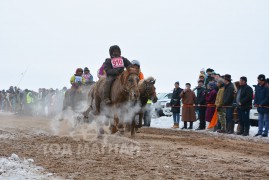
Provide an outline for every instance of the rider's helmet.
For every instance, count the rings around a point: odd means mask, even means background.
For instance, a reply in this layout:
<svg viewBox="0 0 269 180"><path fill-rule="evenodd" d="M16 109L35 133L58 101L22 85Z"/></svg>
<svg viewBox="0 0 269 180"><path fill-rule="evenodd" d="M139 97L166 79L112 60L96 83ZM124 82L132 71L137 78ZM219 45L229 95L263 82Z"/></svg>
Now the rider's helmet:
<svg viewBox="0 0 269 180"><path fill-rule="evenodd" d="M87 71L89 72L90 71L88 67L85 67L84 70L84 72Z"/></svg>
<svg viewBox="0 0 269 180"><path fill-rule="evenodd" d="M139 67L140 69L140 62L138 60L134 60L131 62L133 66L134 65L135 65Z"/></svg>
<svg viewBox="0 0 269 180"><path fill-rule="evenodd" d="M114 45L110 47L109 52L110 56L113 57L113 52L116 50L120 51L119 52L119 57L121 54L121 50L119 46L118 45Z"/></svg>

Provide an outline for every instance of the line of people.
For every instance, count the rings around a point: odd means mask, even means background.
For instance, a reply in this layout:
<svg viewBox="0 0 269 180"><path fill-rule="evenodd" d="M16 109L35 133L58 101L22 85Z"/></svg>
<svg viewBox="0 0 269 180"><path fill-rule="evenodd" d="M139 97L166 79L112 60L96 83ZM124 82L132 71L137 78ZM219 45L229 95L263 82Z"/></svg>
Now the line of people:
<svg viewBox="0 0 269 180"><path fill-rule="evenodd" d="M10 113L26 115L35 116L52 117L61 112L63 103L64 96L67 89L66 87L62 88L61 90L55 89L49 89L41 88L36 92L28 89L22 90L19 88L11 86L8 90L2 90L0 93L0 111L5 112L10 112Z"/></svg>
<svg viewBox="0 0 269 180"><path fill-rule="evenodd" d="M196 130L206 130L206 122L210 123L208 128L212 128L219 133L223 133L234 134L235 124L238 121L238 125L236 134L239 135L248 136L250 127L250 110L256 106L259 116L258 122L259 126L256 136L268 137L269 121L269 80L262 74L258 76L258 84L254 86L255 90L255 96L253 89L247 83L247 77L241 77L239 81L232 83L232 79L230 74L226 74L222 76L210 68L206 70L202 69L199 76L198 82L198 86L191 90L191 84L189 83L185 84L185 89L180 89L179 82L175 82L175 86L170 104L173 115L174 124L173 128L179 128L181 108L182 109L182 119L184 126L180 129L193 129L193 122L197 119L196 114L200 122L199 126ZM184 105L181 107L181 103Z"/></svg>

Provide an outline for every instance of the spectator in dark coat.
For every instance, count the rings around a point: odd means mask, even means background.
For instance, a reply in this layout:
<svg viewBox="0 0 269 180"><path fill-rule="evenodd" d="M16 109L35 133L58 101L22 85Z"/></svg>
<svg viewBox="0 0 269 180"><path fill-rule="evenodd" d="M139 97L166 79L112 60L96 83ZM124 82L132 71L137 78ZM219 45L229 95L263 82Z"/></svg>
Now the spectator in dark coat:
<svg viewBox="0 0 269 180"><path fill-rule="evenodd" d="M204 130L206 125L205 121L206 103L205 97L206 89L202 86L204 86L204 81L200 80L198 82L197 93L196 104L197 106L198 114L200 122L199 127L195 130Z"/></svg>
<svg viewBox="0 0 269 180"><path fill-rule="evenodd" d="M213 117L215 110L215 104L217 93L217 91L215 89L215 84L216 83L213 82L209 83L207 88L208 88L206 95L206 102L207 106L206 113L206 120L207 122L211 122L211 120Z"/></svg>
<svg viewBox="0 0 269 180"><path fill-rule="evenodd" d="M239 135L248 136L249 134L250 122L249 115L251 107L252 107L253 91L251 87L247 85L247 78L245 77L241 77L240 80L240 86L237 93L236 100L237 105L238 109L239 120L240 126L240 132L236 133Z"/></svg>
<svg viewBox="0 0 269 180"><path fill-rule="evenodd" d="M269 123L269 80L267 77L266 82L266 96L264 101L262 101L261 106L266 108L264 110L265 125L265 129L262 136L264 137L268 137Z"/></svg>
<svg viewBox="0 0 269 180"><path fill-rule="evenodd" d="M183 89L182 90L179 86L179 82L176 82L175 85L170 103L172 108L171 107L171 111L173 114L174 126L171 128L179 128L180 118L180 108L181 104L180 99L181 101L180 93L181 93Z"/></svg>
<svg viewBox="0 0 269 180"><path fill-rule="evenodd" d="M225 88L223 98L223 106L229 106L225 108L226 119L227 131L228 134L232 134L234 133L234 129L233 112L233 107L234 97L234 93L235 89L233 84L232 83L231 75L227 74L224 77Z"/></svg>
<svg viewBox="0 0 269 180"><path fill-rule="evenodd" d="M254 106L257 107L258 115L258 126L259 124L258 133L254 136L256 137L262 135L263 137L267 137L268 135L268 129L264 131L263 131L265 123L268 121L268 116L266 116L265 111L266 108L265 108L261 105L266 103L263 102L266 101L266 80L265 75L262 74L258 76L258 85L255 86L255 91Z"/></svg>

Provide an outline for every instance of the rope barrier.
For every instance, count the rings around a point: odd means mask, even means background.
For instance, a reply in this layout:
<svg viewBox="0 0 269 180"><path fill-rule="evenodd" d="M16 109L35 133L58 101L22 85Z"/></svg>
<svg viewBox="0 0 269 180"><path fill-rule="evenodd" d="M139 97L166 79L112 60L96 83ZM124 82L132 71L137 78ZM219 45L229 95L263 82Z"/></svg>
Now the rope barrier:
<svg viewBox="0 0 269 180"><path fill-rule="evenodd" d="M204 105L193 105L183 104L183 107L203 107L216 108L217 106L212 104ZM236 106L220 106L217 108L229 108L234 107ZM269 106L261 106L261 108L268 108L269 110ZM173 107L182 107L180 106L170 106Z"/></svg>

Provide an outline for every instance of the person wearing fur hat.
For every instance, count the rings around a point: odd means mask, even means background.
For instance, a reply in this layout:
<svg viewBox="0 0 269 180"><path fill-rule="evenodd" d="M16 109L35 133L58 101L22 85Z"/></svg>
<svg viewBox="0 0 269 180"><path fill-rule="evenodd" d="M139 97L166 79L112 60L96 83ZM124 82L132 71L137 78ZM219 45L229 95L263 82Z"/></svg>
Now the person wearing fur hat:
<svg viewBox="0 0 269 180"><path fill-rule="evenodd" d="M264 126L267 122L268 121L268 117L266 113L265 114L265 109L263 106L264 103L265 105L266 97L266 79L265 75L261 74L262 75L259 75L257 79L258 79L258 83L255 87L255 91L254 106L257 107L258 114L258 126L259 124L258 133L254 136L262 136L267 137L268 135L268 129L264 131Z"/></svg>
<svg viewBox="0 0 269 180"><path fill-rule="evenodd" d="M183 90L183 89L180 88L179 82L175 82L175 87L173 91L172 97L170 102L171 106L171 111L173 114L174 126L171 128L179 128L180 118L180 113L181 99L180 95Z"/></svg>
<svg viewBox="0 0 269 180"><path fill-rule="evenodd" d="M233 107L234 97L234 93L235 89L233 84L232 82L231 75L227 74L225 74L224 77L225 88L223 98L223 106L228 106L225 109L226 114L226 118L227 132L229 134L233 134L234 132L234 124L235 126L233 119Z"/></svg>
<svg viewBox="0 0 269 180"><path fill-rule="evenodd" d="M252 107L253 92L252 88L248 85L247 84L247 78L243 76L244 77L241 77L239 82L240 86L237 93L236 98L236 103L238 111L239 121L240 127L240 131L236 134L239 135L248 136L249 134L250 124L250 120L249 116L250 110Z"/></svg>
<svg viewBox="0 0 269 180"><path fill-rule="evenodd" d="M106 79L104 87L104 100L105 104L111 104L110 93L112 84L115 80L117 76L121 74L124 70L124 68L128 68L127 67L132 65L130 61L127 59L121 56L121 51L119 46L115 45L113 46L111 46L109 50L110 58L107 58L104 63L104 67L106 74Z"/></svg>
<svg viewBox="0 0 269 180"><path fill-rule="evenodd" d="M217 82L217 85L219 89L217 95L215 103L215 105L217 109L218 116L218 120L221 125L221 129L220 129L216 132L221 133L226 133L226 125L225 112L225 108L221 107L223 106L223 97L225 88L225 84L223 79L220 78Z"/></svg>

